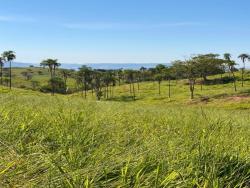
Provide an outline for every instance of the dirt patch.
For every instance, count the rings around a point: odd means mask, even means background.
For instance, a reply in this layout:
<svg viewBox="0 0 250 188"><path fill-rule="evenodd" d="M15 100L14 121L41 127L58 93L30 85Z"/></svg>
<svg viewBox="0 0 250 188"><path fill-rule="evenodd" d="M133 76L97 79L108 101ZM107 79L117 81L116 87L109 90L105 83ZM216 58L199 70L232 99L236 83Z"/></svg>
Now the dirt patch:
<svg viewBox="0 0 250 188"><path fill-rule="evenodd" d="M227 100L240 101L244 100L245 99L250 99L250 96L231 96L233 97L228 97Z"/></svg>

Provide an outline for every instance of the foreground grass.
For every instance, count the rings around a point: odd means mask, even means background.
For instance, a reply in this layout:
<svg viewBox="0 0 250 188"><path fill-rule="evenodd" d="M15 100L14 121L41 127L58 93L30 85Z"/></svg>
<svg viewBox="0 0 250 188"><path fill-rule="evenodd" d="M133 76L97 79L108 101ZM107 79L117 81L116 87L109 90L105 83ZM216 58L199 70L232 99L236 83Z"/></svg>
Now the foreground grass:
<svg viewBox="0 0 250 188"><path fill-rule="evenodd" d="M143 102L137 101L132 103L104 101L98 102L84 100L76 96L57 96L53 97L29 91L15 90L10 93L6 90L0 93L0 187L250 187L250 158L249 154L250 136L250 123L249 110L235 110L186 105L166 104L159 105L148 101Z"/></svg>

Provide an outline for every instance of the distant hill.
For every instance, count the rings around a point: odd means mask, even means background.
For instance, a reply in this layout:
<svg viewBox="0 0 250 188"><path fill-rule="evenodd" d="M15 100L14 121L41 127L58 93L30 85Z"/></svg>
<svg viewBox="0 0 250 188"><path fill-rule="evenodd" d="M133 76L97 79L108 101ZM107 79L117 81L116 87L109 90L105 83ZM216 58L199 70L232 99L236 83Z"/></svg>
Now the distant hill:
<svg viewBox="0 0 250 188"><path fill-rule="evenodd" d="M160 63L148 63L144 64L140 63L132 64L127 63L129 64L124 63L124 64L107 63L89 64L66 64L66 63L61 65L61 68L70 69L77 69L84 65L88 66L94 69L132 69L137 70L141 68L141 67L150 68L154 67ZM23 67L35 66L39 66L39 64L33 63L29 63L13 62L12 65L14 67L22 68ZM170 64L169 64L165 64L163 65L170 66ZM8 66L7 64L6 66Z"/></svg>

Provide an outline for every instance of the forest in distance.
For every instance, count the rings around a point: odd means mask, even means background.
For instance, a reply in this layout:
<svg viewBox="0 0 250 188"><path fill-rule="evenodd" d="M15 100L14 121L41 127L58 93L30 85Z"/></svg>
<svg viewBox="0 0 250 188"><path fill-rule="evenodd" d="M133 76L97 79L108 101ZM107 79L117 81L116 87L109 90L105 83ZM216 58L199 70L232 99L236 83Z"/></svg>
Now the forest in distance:
<svg viewBox="0 0 250 188"><path fill-rule="evenodd" d="M161 85L162 81L168 81L169 91L168 96L171 97L171 80L180 80L187 79L189 85L190 97L192 99L194 98L195 86L198 83L201 87L205 84L212 84L212 82L219 83L225 83L232 82L235 91L237 91L237 78L241 83L241 87L244 87L245 73L245 63L250 61L250 56L247 54L241 54L237 57L243 62L243 66L240 70L236 68L236 62L231 59L231 54L225 53L222 57L218 54L210 54L203 54L194 56L189 59L184 61L178 60L172 62L171 66L167 66L160 64L153 68L148 68L142 67L138 70L126 69L111 70L101 69L93 69L84 65L77 70L69 69L60 69L61 64L59 63L57 59L47 59L41 62L40 66L44 68L48 68L49 78L46 85L42 84L37 81L32 80L33 74L34 74L32 69L28 69L21 72L23 76L32 83L33 89L38 89L43 92L51 92L53 96L55 93L68 94L81 91L83 92L86 99L87 90L91 90L92 94L95 93L96 99L99 100L102 98L109 99L113 94L112 90L116 85L129 84L129 90L131 97L136 100L135 83L139 91L140 82L155 81L158 83L158 91L161 95ZM16 57L15 52L11 51L5 51L0 58L0 62L1 70L0 74L1 80L0 84L12 88L12 70L11 63ZM214 81L208 80L208 76L212 76L215 75L221 75L220 79L212 80ZM67 82L69 78L75 80L74 87L69 87ZM241 72L240 79L235 75L239 70ZM4 68L5 63L9 63L9 68ZM43 75L42 70L38 74Z"/></svg>

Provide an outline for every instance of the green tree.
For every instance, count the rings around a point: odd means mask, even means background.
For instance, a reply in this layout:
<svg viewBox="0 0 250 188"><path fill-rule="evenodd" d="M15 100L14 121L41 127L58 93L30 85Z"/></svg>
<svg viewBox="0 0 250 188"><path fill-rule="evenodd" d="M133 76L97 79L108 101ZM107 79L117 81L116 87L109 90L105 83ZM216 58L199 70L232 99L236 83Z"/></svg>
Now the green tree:
<svg viewBox="0 0 250 188"><path fill-rule="evenodd" d="M80 69L79 67L79 70L77 74L77 78L82 84L84 92L84 96L85 100L87 98L87 94L88 86L91 81L91 72L92 72L91 68L84 65L84 67L83 65Z"/></svg>
<svg viewBox="0 0 250 188"><path fill-rule="evenodd" d="M53 94L56 92L56 93L60 93L64 94L66 90L66 87L63 79L59 77L55 77L57 76L53 77L49 80L49 84L51 87Z"/></svg>
<svg viewBox="0 0 250 188"><path fill-rule="evenodd" d="M242 78L241 81L243 82L241 83L243 88L244 86L244 79L245 65L246 60L249 60L250 59L250 55L246 54L241 54L237 57L240 58L242 60L243 64L242 71L242 76L241 74Z"/></svg>
<svg viewBox="0 0 250 188"><path fill-rule="evenodd" d="M135 78L135 74L133 70L128 70L130 69L124 71L124 72L126 79L130 86L130 94L133 94L133 99L135 100L136 97L135 92L134 82Z"/></svg>
<svg viewBox="0 0 250 188"><path fill-rule="evenodd" d="M51 85L52 87L52 95L54 95L55 91L56 88L54 88L55 84L53 84L53 78L55 77L56 73L56 68L60 66L62 64L58 63L58 60L56 59L45 59L47 60L43 60L40 64L41 66L46 67L46 65L49 69L50 75L51 73L50 78L51 76L49 83L53 85Z"/></svg>
<svg viewBox="0 0 250 188"><path fill-rule="evenodd" d="M33 91L34 90L38 89L37 88L40 84L41 83L35 80L32 80L31 83Z"/></svg>
<svg viewBox="0 0 250 188"><path fill-rule="evenodd" d="M67 81L70 76L72 76L72 75L74 71L75 70L67 69L60 69L60 74L62 77L64 81L66 88L67 86Z"/></svg>
<svg viewBox="0 0 250 188"><path fill-rule="evenodd" d="M47 60L43 60L40 64L40 66L47 67L49 68L49 71L51 75L51 78L55 77L56 73L56 68L57 68L62 64L58 63L58 60L56 59L45 59Z"/></svg>
<svg viewBox="0 0 250 188"><path fill-rule="evenodd" d="M166 66L162 64L158 64L155 68L157 74L158 72L159 74L164 72L164 71L166 68Z"/></svg>
<svg viewBox="0 0 250 188"><path fill-rule="evenodd" d="M0 78L1 76L0 80L1 78L0 83L2 86L3 82L3 69L5 61L3 57L0 57Z"/></svg>
<svg viewBox="0 0 250 188"><path fill-rule="evenodd" d="M96 98L98 101L101 100L102 94L103 96L102 89L102 73L98 71L93 71L92 74L93 78L92 80L94 89L96 94Z"/></svg>
<svg viewBox="0 0 250 188"><path fill-rule="evenodd" d="M207 76L219 74L223 72L222 65L225 62L223 61L225 60L217 58L220 56L217 54L207 54L203 55L198 55L192 58L194 60L197 62L197 65L199 69L200 75L203 78L204 84L207 80Z"/></svg>
<svg viewBox="0 0 250 188"><path fill-rule="evenodd" d="M158 92L160 96L161 94L161 83L163 79L163 78L162 74L158 74L160 73L156 74L154 78L156 82L157 80L158 84Z"/></svg>
<svg viewBox="0 0 250 188"><path fill-rule="evenodd" d="M166 68L164 71L163 76L164 74L164 79L168 80L168 96L170 100L171 97L171 79L174 77L175 71L173 68L174 67L169 67L171 68Z"/></svg>
<svg viewBox="0 0 250 188"><path fill-rule="evenodd" d="M236 78L235 74L234 73L236 69L235 66L236 65L235 61L232 61L231 58L231 54L229 53L225 53L224 55L225 63L228 67L229 70L233 77L234 89L236 91L237 91Z"/></svg>
<svg viewBox="0 0 250 188"><path fill-rule="evenodd" d="M16 56L14 51L7 51L3 52L2 56L5 60L6 61L9 63L9 87L11 90L12 86L12 62L15 58L16 60Z"/></svg>
<svg viewBox="0 0 250 188"><path fill-rule="evenodd" d="M30 80L31 79L33 75L33 71L31 69L27 69L26 71L21 72L21 74L27 79L25 80Z"/></svg>
<svg viewBox="0 0 250 188"><path fill-rule="evenodd" d="M117 79L120 87L121 83L121 82L123 78L123 71L124 70L120 69L116 71Z"/></svg>
<svg viewBox="0 0 250 188"><path fill-rule="evenodd" d="M190 96L192 100L193 98L194 100L194 94L196 79L200 76L199 63L195 59L191 59L191 60L182 61L178 61L174 62L173 67L175 71L176 71L178 75L182 75L183 78L187 78L189 83Z"/></svg>

